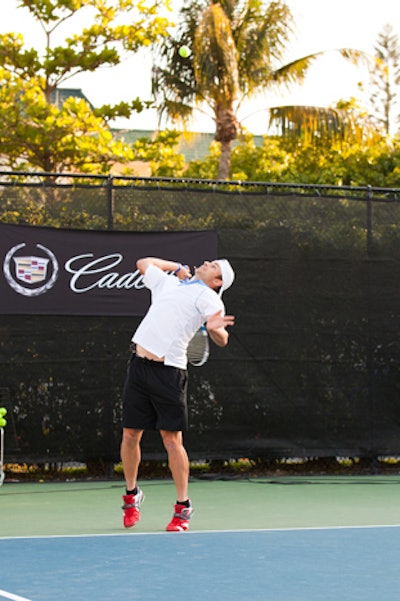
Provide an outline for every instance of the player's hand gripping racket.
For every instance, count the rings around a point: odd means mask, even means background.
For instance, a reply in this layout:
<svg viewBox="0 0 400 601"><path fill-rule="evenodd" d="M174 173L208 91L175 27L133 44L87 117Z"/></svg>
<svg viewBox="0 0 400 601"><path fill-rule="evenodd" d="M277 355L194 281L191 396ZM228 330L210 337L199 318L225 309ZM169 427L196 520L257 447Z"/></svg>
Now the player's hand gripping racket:
<svg viewBox="0 0 400 601"><path fill-rule="evenodd" d="M201 366L205 364L209 356L210 352L209 339L206 327L203 324L195 334L189 343L187 350L187 356L189 363L193 366Z"/></svg>

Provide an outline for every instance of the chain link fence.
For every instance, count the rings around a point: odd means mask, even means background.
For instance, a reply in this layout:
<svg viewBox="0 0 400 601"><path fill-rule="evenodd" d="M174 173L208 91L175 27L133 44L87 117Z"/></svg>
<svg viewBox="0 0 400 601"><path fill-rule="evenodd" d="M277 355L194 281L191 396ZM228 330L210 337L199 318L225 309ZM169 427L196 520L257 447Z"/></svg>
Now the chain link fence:
<svg viewBox="0 0 400 601"><path fill-rule="evenodd" d="M192 459L265 458L357 456L370 458L400 454L399 360L400 286L400 189L362 188L190 180L88 177L51 174L0 173L1 222L28 223L67 228L143 231L212 229L218 231L219 255L228 257L236 270L236 282L224 298L228 311L237 317L227 349L213 347L210 360L203 368L191 369L189 390L190 428L184 439ZM0 316L0 387L9 390L16 435L8 437L8 458L20 461L94 460L119 461L121 394L131 334L139 322L136 317ZM143 458L154 459L165 457L158 437L150 432L143 440Z"/></svg>

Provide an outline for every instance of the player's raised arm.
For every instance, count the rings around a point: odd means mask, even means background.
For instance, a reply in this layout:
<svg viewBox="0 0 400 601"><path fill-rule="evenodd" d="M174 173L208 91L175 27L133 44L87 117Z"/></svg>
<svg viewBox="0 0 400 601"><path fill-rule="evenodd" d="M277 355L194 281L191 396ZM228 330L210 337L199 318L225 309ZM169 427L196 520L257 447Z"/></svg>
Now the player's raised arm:
<svg viewBox="0 0 400 601"><path fill-rule="evenodd" d="M147 269L150 265L154 265L159 268L163 271L169 271L175 273L179 279L186 279L191 277L190 269L187 265L183 265L176 261L167 260L155 257L145 257L137 260L136 265L141 274L144 274Z"/></svg>

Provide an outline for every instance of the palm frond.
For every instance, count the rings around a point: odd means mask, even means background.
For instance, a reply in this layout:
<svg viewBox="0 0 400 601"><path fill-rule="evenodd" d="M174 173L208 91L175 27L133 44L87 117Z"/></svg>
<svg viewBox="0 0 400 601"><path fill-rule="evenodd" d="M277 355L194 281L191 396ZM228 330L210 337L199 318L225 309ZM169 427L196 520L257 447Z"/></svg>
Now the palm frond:
<svg viewBox="0 0 400 601"><path fill-rule="evenodd" d="M270 108L270 115L269 128L282 137L291 137L300 139L306 144L317 145L321 143L344 140L369 144L373 144L380 135L373 123L366 118L360 119L360 115L354 116L351 111L334 108L307 106L281 106Z"/></svg>
<svg viewBox="0 0 400 601"><path fill-rule="evenodd" d="M273 73L270 82L289 86L294 83L302 83L304 80L310 66L319 58L327 55L328 51L320 51L297 59L278 68ZM369 65L371 64L371 57L366 53L359 50L348 48L338 48L328 52L339 53L344 59L351 61L350 62L358 67L360 64Z"/></svg>
<svg viewBox="0 0 400 601"><path fill-rule="evenodd" d="M195 34L194 43L194 72L197 90L201 92L203 97L210 100L213 104L222 103L229 106L238 94L239 86L237 51L232 35L230 22L222 8L219 4L211 4L203 13Z"/></svg>
<svg viewBox="0 0 400 601"><path fill-rule="evenodd" d="M243 11L241 17L232 28L234 38L238 52L238 60L241 88L245 94L251 94L271 80L275 65L281 61L292 33L292 16L286 4L279 2L271 2L266 9L264 4L258 0L250 0Z"/></svg>
<svg viewBox="0 0 400 601"><path fill-rule="evenodd" d="M318 57L323 54L321 51L317 53L308 55L292 61L274 70L269 81L270 84L276 83L276 84L288 86L295 83L302 83L311 64L315 62Z"/></svg>
<svg viewBox="0 0 400 601"><path fill-rule="evenodd" d="M345 59L349 61L356 66L364 65L369 67L373 61L373 57L367 53L363 51L355 49L347 48L340 48L332 51L335 52L339 52L341 56Z"/></svg>

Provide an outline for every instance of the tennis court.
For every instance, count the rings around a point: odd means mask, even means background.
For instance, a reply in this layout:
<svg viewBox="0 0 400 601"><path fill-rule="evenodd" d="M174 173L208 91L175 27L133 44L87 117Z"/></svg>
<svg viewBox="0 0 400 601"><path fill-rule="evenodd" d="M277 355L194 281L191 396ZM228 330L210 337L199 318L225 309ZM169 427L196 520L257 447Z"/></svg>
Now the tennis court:
<svg viewBox="0 0 400 601"><path fill-rule="evenodd" d="M170 517L174 500L174 486L169 481L155 480L141 482L147 499L142 507L142 517L135 529L126 531L122 528L120 507L123 488L122 482L18 483L7 483L0 488L1 520L0 548L1 562L0 599L39 601L95 599L99 601L130 599L134 601L171 600L229 599L283 601L389 600L399 597L398 553L400 546L400 478L396 476L318 477L299 476L218 481L191 480L189 490L196 510L188 533L165 533L164 528Z"/></svg>

